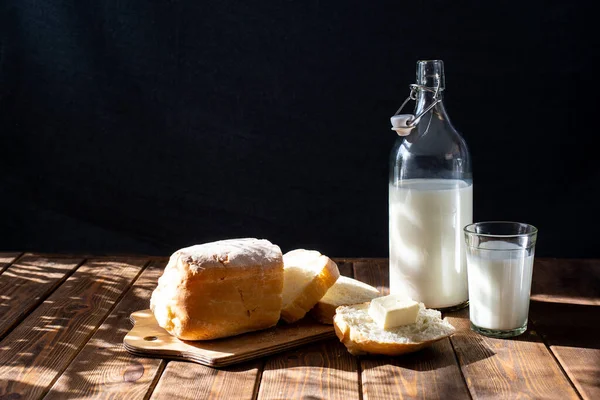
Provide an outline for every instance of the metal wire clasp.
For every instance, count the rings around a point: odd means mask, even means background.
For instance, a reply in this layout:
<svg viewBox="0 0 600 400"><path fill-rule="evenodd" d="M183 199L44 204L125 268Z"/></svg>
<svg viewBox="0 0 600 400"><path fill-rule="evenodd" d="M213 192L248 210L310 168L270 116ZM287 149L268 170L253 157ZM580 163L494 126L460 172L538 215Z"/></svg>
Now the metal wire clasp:
<svg viewBox="0 0 600 400"><path fill-rule="evenodd" d="M411 128L415 127L421 117L435 107L442 99L438 97L440 90L440 86L438 82L437 88L433 88L417 84L413 84L409 85L410 91L409 95L400 107L395 113L394 116L399 114L401 111L410 100L416 100L418 91L421 90L430 92L435 94L433 95L434 101L427 108L417 115L407 121L406 127Z"/></svg>

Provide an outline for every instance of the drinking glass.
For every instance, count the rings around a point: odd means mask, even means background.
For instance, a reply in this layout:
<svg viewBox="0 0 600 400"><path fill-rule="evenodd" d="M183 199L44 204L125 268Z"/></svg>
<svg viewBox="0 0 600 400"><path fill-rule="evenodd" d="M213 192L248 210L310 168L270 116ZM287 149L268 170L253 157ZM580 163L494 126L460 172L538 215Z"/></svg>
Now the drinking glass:
<svg viewBox="0 0 600 400"><path fill-rule="evenodd" d="M470 317L472 330L486 336L506 338L516 336L525 332L527 328L535 245L538 229L526 223L502 221L471 223L464 228L466 247Z"/></svg>

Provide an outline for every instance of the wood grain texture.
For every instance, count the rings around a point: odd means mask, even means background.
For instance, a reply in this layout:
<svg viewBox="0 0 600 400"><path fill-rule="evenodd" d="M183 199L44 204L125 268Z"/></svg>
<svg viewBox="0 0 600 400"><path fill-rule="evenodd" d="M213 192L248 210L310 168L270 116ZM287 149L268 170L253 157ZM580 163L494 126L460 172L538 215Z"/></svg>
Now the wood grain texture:
<svg viewBox="0 0 600 400"><path fill-rule="evenodd" d="M578 399L578 396L545 345L535 331L529 330L524 334L516 338L510 339L497 339L485 337L470 330L470 326L468 309L448 314L448 320L457 328L457 332L450 338L452 342L472 397L476 399L489 398L508 398Z"/></svg>
<svg viewBox="0 0 600 400"><path fill-rule="evenodd" d="M394 357L373 356L361 357L363 398L375 400L380 399L396 399L400 398L421 399L469 398L469 394L456 361L451 343L447 339L435 343L430 347L415 353Z"/></svg>
<svg viewBox="0 0 600 400"><path fill-rule="evenodd" d="M333 259L337 262L345 262L354 264L355 263L365 263L363 262L379 264L388 262L388 258L384 258L362 257L334 257Z"/></svg>
<svg viewBox="0 0 600 400"><path fill-rule="evenodd" d="M530 318L534 327L544 340L559 361L571 381L584 399L600 399L600 260L543 260L536 261L530 309Z"/></svg>
<svg viewBox="0 0 600 400"><path fill-rule="evenodd" d="M577 390L584 399L600 399L600 334L597 322L600 318L600 260L536 259L530 314L530 331L513 340L491 339L470 332L467 309L447 315L458 331L452 338L417 353L394 358L374 357L353 358L335 338L264 359L224 369L216 369L186 362L169 362L154 389L154 384L166 363L160 360L128 356L121 346L122 336L130 328L129 315L133 309L147 308L147 299L166 260L150 265L127 291L144 264L144 259L95 259L77 268L77 259L68 257L23 255L0 276L0 304L10 300L13 321L8 333L0 343L0 399L39 398L48 393L48 398L143 398L152 394L152 398L212 398L243 399L338 398L342 399L431 398L532 398L578 399ZM335 259L342 275L353 276L388 293L388 265L386 259ZM0 252L0 269L3 261L10 264L17 254L3 258ZM20 307L30 308L25 312L14 312ZM456 362L453 346L461 367ZM122 300L110 311L122 295Z"/></svg>
<svg viewBox="0 0 600 400"><path fill-rule="evenodd" d="M259 372L262 366L262 361L253 361L248 363L222 369L216 369L198 364L176 361L169 361L150 399L156 400L187 399L223 399L248 400L253 399L257 382L260 377Z"/></svg>
<svg viewBox="0 0 600 400"><path fill-rule="evenodd" d="M307 346L272 357L267 360L264 369L257 399L263 400L282 399L335 399L346 400L359 398L357 362L355 358L349 354L344 346L336 339L332 339Z"/></svg>
<svg viewBox="0 0 600 400"><path fill-rule="evenodd" d="M581 396L585 399L594 400L600 399L600 350L596 349L582 348L554 345L551 348Z"/></svg>
<svg viewBox="0 0 600 400"><path fill-rule="evenodd" d="M4 337L7 332L18 323L50 293L67 278L70 273L79 266L83 259L67 257L49 257L38 255L26 254L6 269L0 276L0 338Z"/></svg>
<svg viewBox="0 0 600 400"><path fill-rule="evenodd" d="M600 305L600 259L583 259L579 260L567 259L551 259L543 258L535 261L531 295L531 299L542 302L547 302L571 304Z"/></svg>
<svg viewBox="0 0 600 400"><path fill-rule="evenodd" d="M1 253L0 254L0 274L12 263L22 254L20 253L15 253L17 252L9 253L3 252Z"/></svg>
<svg viewBox="0 0 600 400"><path fill-rule="evenodd" d="M358 384L349 385L344 382L348 379L357 380L357 367L356 362L346 351L336 338L310 347L304 347L296 351L288 352L268 359L260 387L259 398L263 399L306 398L342 398L346 396L358 397ZM334 259L342 276L353 277L353 265L351 261ZM293 371L286 371L284 366L291 366ZM293 381L287 382L288 378Z"/></svg>
<svg viewBox="0 0 600 400"><path fill-rule="evenodd" d="M147 267L104 322L52 387L45 399L93 398L100 399L143 399L165 364L164 360L131 356L123 347L122 340L124 335L130 330L131 326L129 315L132 310L148 307L150 297L164 268L166 261L152 261Z"/></svg>
<svg viewBox="0 0 600 400"><path fill-rule="evenodd" d="M13 398L39 398L44 394L76 355L122 294L129 286L145 264L144 260L128 260L112 261L108 259L87 262L79 268L0 343L0 397Z"/></svg>
<svg viewBox="0 0 600 400"><path fill-rule="evenodd" d="M358 261L353 263L353 273L355 278L377 288L383 295L389 294L389 264L387 259L374 259L372 260L366 260Z"/></svg>
<svg viewBox="0 0 600 400"><path fill-rule="evenodd" d="M337 264L340 275L352 278L354 277L353 267L353 263L351 262L340 260L334 260Z"/></svg>
<svg viewBox="0 0 600 400"><path fill-rule="evenodd" d="M456 361L450 340L446 338L436 343L431 347L418 352L397 357L370 356L361 358L360 363L362 371L362 388L365 399L421 398L425 399L468 398L469 394L462 377L460 368ZM377 260L373 262L367 261L354 263L354 273L356 278L376 287L385 294L389 294L389 269L387 260Z"/></svg>

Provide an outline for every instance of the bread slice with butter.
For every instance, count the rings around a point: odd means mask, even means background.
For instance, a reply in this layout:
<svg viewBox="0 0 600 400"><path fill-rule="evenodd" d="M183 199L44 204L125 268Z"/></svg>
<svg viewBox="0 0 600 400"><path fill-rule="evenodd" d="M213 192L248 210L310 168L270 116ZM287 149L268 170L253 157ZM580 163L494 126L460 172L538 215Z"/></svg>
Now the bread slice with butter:
<svg viewBox="0 0 600 400"><path fill-rule="evenodd" d="M310 311L311 316L323 324L333 324L333 319L336 312L336 308L343 305L349 305L361 303L369 301L382 295L376 288L358 280L341 275L335 283L317 303Z"/></svg>
<svg viewBox="0 0 600 400"><path fill-rule="evenodd" d="M423 304L419 302L419 310L415 323L384 329L369 315L370 302L353 305L337 307L334 319L334 328L339 339L347 348L352 355L373 354L380 354L394 356L417 351L429 346L435 342L451 335L455 332L455 328L446 320L442 319L439 311L425 308Z"/></svg>
<svg viewBox="0 0 600 400"><path fill-rule="evenodd" d="M336 264L328 257L314 250L297 249L289 252L283 255L284 271L283 299L282 301L281 318L286 322L291 323L303 318L306 314L326 293L330 287L334 285L340 275Z"/></svg>

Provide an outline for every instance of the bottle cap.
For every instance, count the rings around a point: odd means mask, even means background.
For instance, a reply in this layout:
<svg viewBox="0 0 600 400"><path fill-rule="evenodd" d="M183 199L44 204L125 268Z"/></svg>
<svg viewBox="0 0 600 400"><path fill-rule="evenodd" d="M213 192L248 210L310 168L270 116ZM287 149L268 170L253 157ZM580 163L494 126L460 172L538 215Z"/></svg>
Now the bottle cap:
<svg viewBox="0 0 600 400"><path fill-rule="evenodd" d="M412 130L419 121L414 121L414 114L401 114L399 115L395 115L390 118L392 126L392 130L396 131L399 136L405 136L409 135Z"/></svg>

